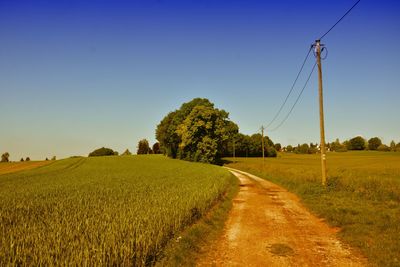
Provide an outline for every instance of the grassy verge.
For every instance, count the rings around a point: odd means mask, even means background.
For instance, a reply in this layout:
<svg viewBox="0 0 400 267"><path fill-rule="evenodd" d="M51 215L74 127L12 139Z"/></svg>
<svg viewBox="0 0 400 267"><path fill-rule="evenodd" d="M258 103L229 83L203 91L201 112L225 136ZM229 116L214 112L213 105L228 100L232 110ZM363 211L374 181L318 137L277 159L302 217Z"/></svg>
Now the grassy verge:
<svg viewBox="0 0 400 267"><path fill-rule="evenodd" d="M215 204L206 215L202 217L199 221L190 226L175 237L167 246L165 250L164 258L155 265L157 266L195 266L198 258L204 252L203 248L207 247L220 235L232 205L232 200L237 193L239 188L238 185L238 179L232 175L231 183L229 185L226 192Z"/></svg>
<svg viewBox="0 0 400 267"><path fill-rule="evenodd" d="M267 158L264 165L261 159L250 159L240 158L227 166L246 171L276 183L297 194L309 209L319 216L325 218L330 225L342 228L338 235L346 242L360 249L373 266L400 266L400 153L358 152L349 152L347 153L328 153L328 186L324 189L320 184L320 162L319 155L304 155L282 154L277 158Z"/></svg>

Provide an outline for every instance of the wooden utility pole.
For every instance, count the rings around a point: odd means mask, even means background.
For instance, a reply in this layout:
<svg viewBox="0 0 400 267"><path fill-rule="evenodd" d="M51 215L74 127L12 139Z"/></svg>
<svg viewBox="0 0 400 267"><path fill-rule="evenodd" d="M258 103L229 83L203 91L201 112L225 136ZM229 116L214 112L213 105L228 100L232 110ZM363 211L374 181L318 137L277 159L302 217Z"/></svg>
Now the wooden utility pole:
<svg viewBox="0 0 400 267"><path fill-rule="evenodd" d="M320 145L321 159L322 181L322 185L326 186L327 176L326 159L325 138L324 121L323 100L323 92L322 75L321 54L321 47L320 40L316 40L315 43L315 47L318 67L319 83L319 105L320 127Z"/></svg>
<svg viewBox="0 0 400 267"><path fill-rule="evenodd" d="M262 150L263 164L265 160L264 145L264 126L261 126L262 138Z"/></svg>

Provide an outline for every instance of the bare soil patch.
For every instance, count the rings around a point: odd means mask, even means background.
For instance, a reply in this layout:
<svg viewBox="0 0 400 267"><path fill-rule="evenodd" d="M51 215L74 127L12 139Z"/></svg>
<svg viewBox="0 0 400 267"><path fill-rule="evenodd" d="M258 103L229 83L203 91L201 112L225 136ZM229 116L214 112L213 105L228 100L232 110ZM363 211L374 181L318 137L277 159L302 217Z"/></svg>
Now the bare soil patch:
<svg viewBox="0 0 400 267"><path fill-rule="evenodd" d="M26 162L14 162L4 163L0 163L0 175L3 174L11 173L20 171L25 170L27 170L35 168L49 164L53 162L54 161L30 161Z"/></svg>

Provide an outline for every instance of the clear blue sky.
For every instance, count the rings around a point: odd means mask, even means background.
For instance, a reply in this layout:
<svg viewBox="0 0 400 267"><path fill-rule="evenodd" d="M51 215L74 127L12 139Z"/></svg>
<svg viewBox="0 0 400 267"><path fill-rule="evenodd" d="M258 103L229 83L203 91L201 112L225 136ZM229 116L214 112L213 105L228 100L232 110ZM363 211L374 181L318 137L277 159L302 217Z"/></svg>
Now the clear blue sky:
<svg viewBox="0 0 400 267"><path fill-rule="evenodd" d="M166 0L152 1L28 1L0 0L0 152L8 151L13 161L27 155L34 159L41 159L55 155L59 158L75 155L85 155L94 149L103 146L110 147L121 152L127 148L135 152L138 139L147 138L154 143L155 127L166 114L195 97L209 98L218 107L228 111L243 133L251 134L270 121L287 94L310 44L333 24L355 1L346 0L328 1L215 1L170 1ZM343 140L360 134L366 137L380 136L386 144L393 139L400 143L400 16L400 3L394 0L388 1L363 0L323 41L330 53L323 63L327 142L337 137ZM279 130L269 134L273 140L284 145L319 141L319 131L316 72L290 118ZM301 88L296 87L288 108ZM311 70L312 60L305 66L305 74ZM299 86L304 82L304 76L300 79Z"/></svg>

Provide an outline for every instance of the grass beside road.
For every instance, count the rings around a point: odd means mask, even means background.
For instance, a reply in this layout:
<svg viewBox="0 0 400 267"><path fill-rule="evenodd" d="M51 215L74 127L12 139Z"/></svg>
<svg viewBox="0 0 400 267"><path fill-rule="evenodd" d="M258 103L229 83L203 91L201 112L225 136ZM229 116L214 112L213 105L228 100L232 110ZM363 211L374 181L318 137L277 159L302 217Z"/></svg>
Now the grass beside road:
<svg viewBox="0 0 400 267"><path fill-rule="evenodd" d="M278 158L266 158L264 165L261 158L236 158L236 162L231 163L226 166L249 172L274 182L297 194L309 209L319 216L325 218L330 225L341 228L339 235L343 240L360 249L373 265L380 266L400 266L400 153L365 151L365 152L327 153L328 173L328 185L325 190L321 185L321 178L320 159L319 155L302 155L286 153L279 154ZM232 161L232 157L227 159Z"/></svg>
<svg viewBox="0 0 400 267"><path fill-rule="evenodd" d="M60 160L48 166L22 172L0 175L0 265L76 265L81 266L114 265L145 266L153 264L165 255L164 250L165 246L186 228L203 217L217 201L223 199L226 191L237 180L226 170L217 166L168 159L162 156L153 155L149 156L133 156L82 158Z"/></svg>
<svg viewBox="0 0 400 267"><path fill-rule="evenodd" d="M211 210L197 222L186 229L173 241L168 244L165 253L165 257L155 266L196 266L196 261L207 253L211 244L222 234L225 224L232 206L233 199L239 190L239 180L232 175L233 179L226 192Z"/></svg>

